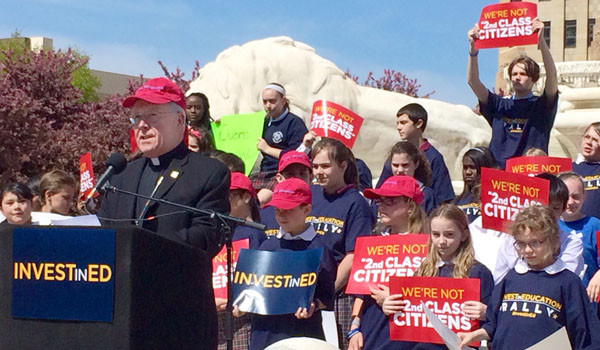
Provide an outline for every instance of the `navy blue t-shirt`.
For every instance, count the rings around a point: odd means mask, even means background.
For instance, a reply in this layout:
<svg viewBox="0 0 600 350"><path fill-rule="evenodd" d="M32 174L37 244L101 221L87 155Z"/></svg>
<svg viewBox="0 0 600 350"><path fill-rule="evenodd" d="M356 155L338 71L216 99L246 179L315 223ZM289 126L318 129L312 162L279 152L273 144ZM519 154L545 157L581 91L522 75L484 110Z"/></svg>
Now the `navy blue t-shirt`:
<svg viewBox="0 0 600 350"><path fill-rule="evenodd" d="M279 225L276 220L275 215L275 207L269 206L261 209L260 210L261 223L265 225L266 227L264 232L268 238L274 237L279 231Z"/></svg>
<svg viewBox="0 0 600 350"><path fill-rule="evenodd" d="M372 174L365 162L360 159L356 158L356 164L359 176L359 183L360 187L359 189L362 193L365 189L369 189L373 187L372 184Z"/></svg>
<svg viewBox="0 0 600 350"><path fill-rule="evenodd" d="M457 198L455 203L467 216L470 224L477 218L477 217L481 215L480 208L480 204L478 198L470 192L461 198Z"/></svg>
<svg viewBox="0 0 600 350"><path fill-rule="evenodd" d="M511 157L520 156L527 150L532 147L541 149L547 153L551 130L554 123L556 114L557 98L549 100L545 93L540 96L532 96L528 98L520 99L504 98L489 91L487 105L480 102L480 111L492 128L492 136L489 148L501 169L505 169L505 161Z"/></svg>
<svg viewBox="0 0 600 350"><path fill-rule="evenodd" d="M573 172L581 176L583 180L585 193L586 198L581 211L583 214L593 216L600 219L600 163L597 162L593 163L583 161L579 164L573 163Z"/></svg>
<svg viewBox="0 0 600 350"><path fill-rule="evenodd" d="M292 337L310 337L325 340L324 332L322 328L322 321L321 310L316 310L310 319L298 319L292 314L263 316L265 315L251 314L251 330L250 349L261 350L278 341ZM322 247L323 251L317 277L314 299L318 299L326 306L326 310L333 310L334 300L334 286L336 274L336 264L322 236L317 235L312 241L296 240L287 240L275 238L268 239L261 244L260 250L275 251L298 251Z"/></svg>
<svg viewBox="0 0 600 350"><path fill-rule="evenodd" d="M432 172L432 188L436 198L439 203L450 201L454 199L455 195L452 185L452 182L442 154L437 149L427 142L423 147L421 147L430 164ZM390 161L386 161L383 168L377 184L376 188L380 187L386 179L393 175Z"/></svg>
<svg viewBox="0 0 600 350"><path fill-rule="evenodd" d="M319 235L323 235L337 263L338 263L344 258L346 254L354 251L355 240L359 236L369 236L374 224L374 220L367 202L357 189L353 187L347 187L339 192L334 194L325 194L323 189L319 186L311 185L312 197L312 210L305 222L313 223L315 230Z"/></svg>
<svg viewBox="0 0 600 350"><path fill-rule="evenodd" d="M586 291L579 278L572 271L564 270L555 274L549 274L544 271L535 271L531 270L524 274L519 274L513 268L495 289L487 309L486 322L483 327L491 338L491 349L498 350L525 349L537 343L565 326L573 349L600 349L600 322L592 311Z"/></svg>
<svg viewBox="0 0 600 350"><path fill-rule="evenodd" d="M249 249L258 249L262 242L266 240L267 238L264 232L260 230L254 228L243 226L236 226L232 237L232 241L236 241L245 239L249 239Z"/></svg>
<svg viewBox="0 0 600 350"><path fill-rule="evenodd" d="M269 146L283 150L296 150L302 143L303 137L309 131L301 118L290 112L289 112L283 117L278 117L276 121L273 121L268 118L265 119L265 124L263 133L263 137ZM279 159L263 154L263 159L261 163L261 172L272 172L277 171Z"/></svg>
<svg viewBox="0 0 600 350"><path fill-rule="evenodd" d="M396 349L400 350L409 349L413 350L418 349L428 350L433 349L448 349L445 345L426 343L419 344L410 342L394 341L390 340L389 335L389 318L383 314L382 310L370 296L364 296L364 302L361 315L361 329L364 339L364 349ZM468 272L469 278L478 278L480 281L480 302L487 304L491 295L494 286L492 274L486 267L478 262L475 263ZM453 265L443 265L438 272L438 276L443 277L453 277Z"/></svg>
<svg viewBox="0 0 600 350"><path fill-rule="evenodd" d="M427 186L421 185L421 187L420 188L424 196L424 198L420 206L427 214L428 216L432 211L432 210L438 207L439 203L436 197L433 189Z"/></svg>

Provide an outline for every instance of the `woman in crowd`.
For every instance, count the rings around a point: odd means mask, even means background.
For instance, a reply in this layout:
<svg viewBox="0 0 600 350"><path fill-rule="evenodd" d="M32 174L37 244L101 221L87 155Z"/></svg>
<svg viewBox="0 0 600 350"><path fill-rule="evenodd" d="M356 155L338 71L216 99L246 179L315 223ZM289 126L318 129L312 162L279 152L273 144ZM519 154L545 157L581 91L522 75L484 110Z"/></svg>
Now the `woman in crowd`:
<svg viewBox="0 0 600 350"><path fill-rule="evenodd" d="M402 175L398 175L387 178L379 189L367 189L364 193L366 197L378 203L382 226L376 224L373 235L410 234L428 233L429 229L426 215L420 207L423 197L419 184L413 177ZM385 297L389 295L389 289L382 285L371 288L371 296L360 296L355 299L352 313L353 317L349 333L349 349L354 350L379 348L384 349L392 348L400 343L389 341L388 317L384 315L381 306Z"/></svg>

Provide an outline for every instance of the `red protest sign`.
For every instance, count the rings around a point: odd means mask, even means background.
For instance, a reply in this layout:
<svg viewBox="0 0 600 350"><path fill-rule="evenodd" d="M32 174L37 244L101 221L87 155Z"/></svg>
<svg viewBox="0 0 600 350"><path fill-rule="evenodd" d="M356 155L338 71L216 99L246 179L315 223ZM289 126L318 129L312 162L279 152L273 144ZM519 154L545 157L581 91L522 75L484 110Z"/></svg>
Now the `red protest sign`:
<svg viewBox="0 0 600 350"><path fill-rule="evenodd" d="M479 322L471 319L461 313L461 304L466 301L480 301L480 279L468 278L464 279L458 278L432 277L395 277L390 279L390 294L403 294L403 299L409 302L402 313L397 313L391 316L389 320L390 339L395 340L443 344L444 342L428 321L425 313L420 304L422 302L451 330L455 332L468 332L479 328Z"/></svg>
<svg viewBox="0 0 600 350"><path fill-rule="evenodd" d="M345 146L352 150L353 146L363 121L362 117L348 109L335 103L323 100L314 102L311 116L311 124L310 129L315 132L318 136L333 138L343 142Z"/></svg>
<svg viewBox="0 0 600 350"><path fill-rule="evenodd" d="M212 263L213 268L212 277L212 283L215 297L220 298L227 299L227 263L226 248L224 245L220 252L213 258ZM235 267L237 262L240 250L249 248L249 239L244 239L232 242L232 274L235 270Z"/></svg>
<svg viewBox="0 0 600 350"><path fill-rule="evenodd" d="M390 276L413 276L427 254L428 234L410 234L408 235L373 236L363 236L356 239L353 262L346 290L346 294L370 294L369 287L379 284L388 285Z"/></svg>
<svg viewBox="0 0 600 350"><path fill-rule="evenodd" d="M521 157L510 158L506 162L506 170L512 173L525 174L530 176L545 173L558 174L562 172L572 171L572 162L570 158L539 156L525 156Z"/></svg>
<svg viewBox="0 0 600 350"><path fill-rule="evenodd" d="M533 32L533 20L537 15L537 4L526 2L509 2L505 3L489 5L483 8L479 23L479 39L475 41L475 49L490 48L536 44L538 40L537 34Z"/></svg>
<svg viewBox="0 0 600 350"><path fill-rule="evenodd" d="M547 205L549 193L549 181L544 179L487 168L481 168L481 206L482 224L483 228L492 229L498 231L507 232L510 225L514 220L520 209L534 205Z"/></svg>
<svg viewBox="0 0 600 350"><path fill-rule="evenodd" d="M92 161L90 152L87 152L80 157L79 162L80 186L79 198L83 198L86 197L95 185L95 180L94 178ZM95 194L96 197L99 194Z"/></svg>

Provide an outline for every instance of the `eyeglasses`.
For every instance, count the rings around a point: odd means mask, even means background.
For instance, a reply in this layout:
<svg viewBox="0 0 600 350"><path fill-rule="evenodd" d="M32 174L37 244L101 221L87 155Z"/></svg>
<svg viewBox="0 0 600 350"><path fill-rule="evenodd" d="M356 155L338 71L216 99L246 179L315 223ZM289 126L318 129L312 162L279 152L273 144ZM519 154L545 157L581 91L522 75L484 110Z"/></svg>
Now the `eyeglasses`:
<svg viewBox="0 0 600 350"><path fill-rule="evenodd" d="M542 244L546 242L546 239L545 239L540 241L538 240L534 240L529 242L517 241L514 244L515 249L519 250L520 251L525 250L528 245L532 250L536 250L540 248Z"/></svg>
<svg viewBox="0 0 600 350"><path fill-rule="evenodd" d="M156 124L162 117L160 116L167 114L172 114L172 112L164 112L160 113L154 113L146 115L139 115L128 118L132 128L138 128L141 120L142 121L143 120L145 124L152 125Z"/></svg>
<svg viewBox="0 0 600 350"><path fill-rule="evenodd" d="M392 206L399 203L405 203L407 198L408 197L401 196L397 197L380 197L374 200L377 205L381 205L382 204L388 206Z"/></svg>

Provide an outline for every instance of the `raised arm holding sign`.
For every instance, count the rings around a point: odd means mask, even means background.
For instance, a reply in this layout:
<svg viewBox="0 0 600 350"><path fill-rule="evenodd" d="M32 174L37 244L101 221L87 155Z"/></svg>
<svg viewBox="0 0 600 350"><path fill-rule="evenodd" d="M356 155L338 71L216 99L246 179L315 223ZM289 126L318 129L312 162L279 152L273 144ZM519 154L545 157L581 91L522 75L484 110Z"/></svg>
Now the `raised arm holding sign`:
<svg viewBox="0 0 600 350"><path fill-rule="evenodd" d="M542 35L544 24L536 17L531 24L532 31L538 35L537 42L542 55L546 75L544 93L540 96L533 96L532 91L533 87L540 77L540 69L538 63L526 56L521 56L513 60L508 67L508 73L511 81L513 93L512 98L504 98L487 90L479 78L479 74L477 57L479 52L478 47L487 47L480 44L485 38L481 34L487 32L477 24L468 32L470 46L467 69L467 82L478 99L481 112L492 128L492 137L489 147L501 168L504 168L506 159L521 155L528 149L533 147L542 149L547 153L550 134L555 118L558 93L556 70L550 51ZM501 10L500 15L505 15ZM496 13L496 17L501 16Z"/></svg>

